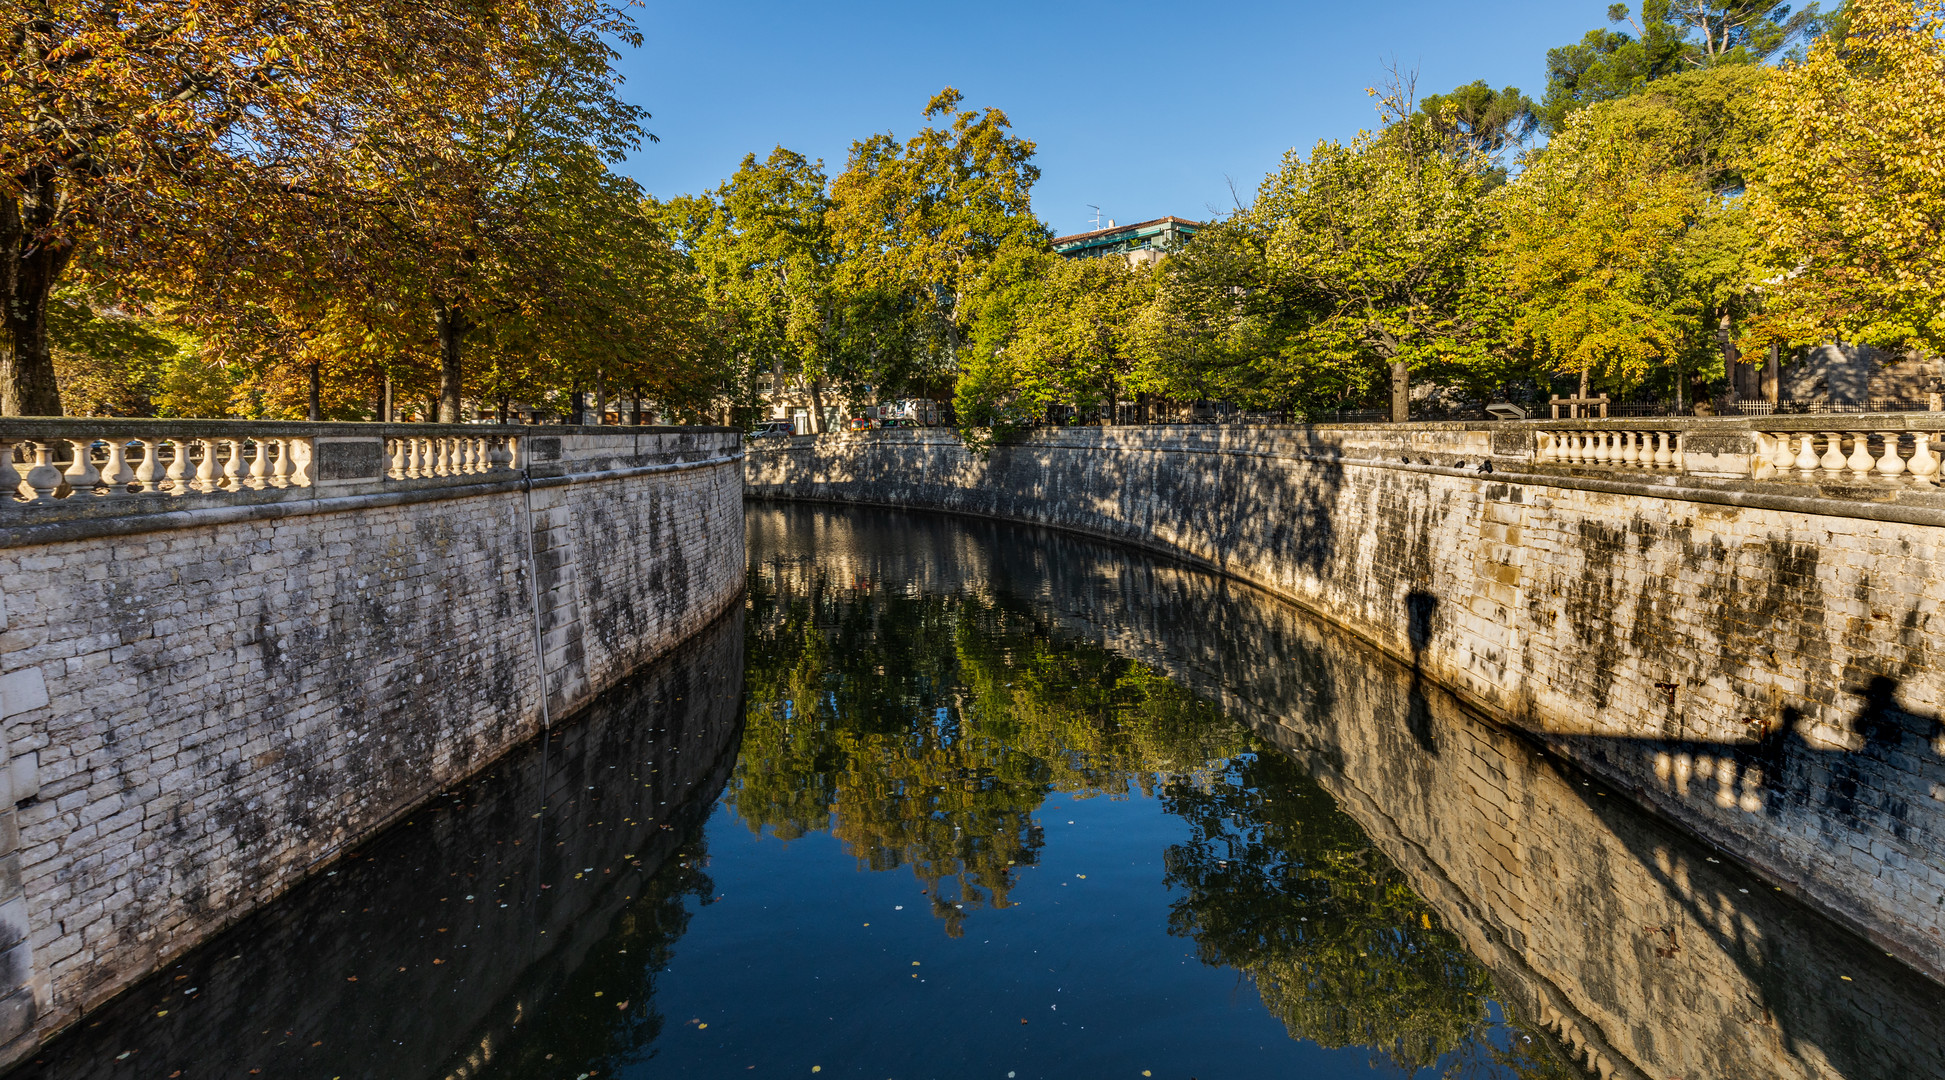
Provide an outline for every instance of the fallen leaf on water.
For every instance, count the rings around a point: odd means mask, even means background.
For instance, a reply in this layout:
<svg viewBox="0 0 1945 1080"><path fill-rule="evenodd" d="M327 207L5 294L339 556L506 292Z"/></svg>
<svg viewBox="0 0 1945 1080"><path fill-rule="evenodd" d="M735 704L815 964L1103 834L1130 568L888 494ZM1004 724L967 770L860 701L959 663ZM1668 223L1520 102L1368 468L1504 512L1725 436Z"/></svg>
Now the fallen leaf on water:
<svg viewBox="0 0 1945 1080"><path fill-rule="evenodd" d="M624 1010L629 1006L629 1001L623 1000L616 1005L619 1010Z"/></svg>
<svg viewBox="0 0 1945 1080"><path fill-rule="evenodd" d="M347 977L347 981L355 982L358 981L358 977L354 976L350 976L352 977Z"/></svg>

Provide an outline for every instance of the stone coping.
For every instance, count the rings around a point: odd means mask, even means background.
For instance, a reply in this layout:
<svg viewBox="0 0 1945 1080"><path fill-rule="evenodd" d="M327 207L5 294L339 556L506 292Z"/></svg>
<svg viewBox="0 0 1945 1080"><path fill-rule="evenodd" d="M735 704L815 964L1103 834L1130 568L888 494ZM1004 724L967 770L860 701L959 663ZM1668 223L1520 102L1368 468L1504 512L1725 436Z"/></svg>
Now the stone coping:
<svg viewBox="0 0 1945 1080"><path fill-rule="evenodd" d="M1510 454L1504 438L1489 442L1478 435L1511 431L1522 435L1535 421L1502 423L1452 424L1427 433L1420 425L1343 425L1336 428L1268 427L1260 430L1297 434L1349 432L1398 436L1398 442L1381 445L1347 446L1336 440L1289 439L1258 446L1245 439L1181 439L1182 433L1215 435L1224 430L1212 425L1169 425L1044 429L1041 435L1004 444L1008 449L1133 453L1180 453L1325 462L1345 468L1375 468L1643 497L1772 510L1778 512L1945 527L1945 488L1922 489L1874 476L1807 480L1765 479L1684 471L1554 464L1534 461L1527 443ZM748 454L757 455L811 451L820 439L857 442L959 443L950 429L907 429L745 441ZM1061 437L1067 433L1093 430L1117 436L1156 431L1157 438L1121 441ZM1423 436L1476 434L1469 443ZM1358 452L1381 451L1386 457Z"/></svg>
<svg viewBox="0 0 1945 1080"><path fill-rule="evenodd" d="M378 436L383 437L589 435L741 434L741 428L712 426L557 425L398 423L351 421L275 421L178 418L0 417L0 438L93 437L165 438L173 434L248 437L254 435L297 437Z"/></svg>
<svg viewBox="0 0 1945 1080"><path fill-rule="evenodd" d="M374 485L353 491L319 487L181 496L131 496L112 502L92 499L71 507L58 503L37 512L38 520L18 520L28 513L12 513L19 523L0 524L0 549L95 538L332 513L622 479L709 467L740 465L744 455L739 451L707 458L671 460L584 472L509 472L386 483L381 490ZM139 502L147 505L132 512L124 507Z"/></svg>

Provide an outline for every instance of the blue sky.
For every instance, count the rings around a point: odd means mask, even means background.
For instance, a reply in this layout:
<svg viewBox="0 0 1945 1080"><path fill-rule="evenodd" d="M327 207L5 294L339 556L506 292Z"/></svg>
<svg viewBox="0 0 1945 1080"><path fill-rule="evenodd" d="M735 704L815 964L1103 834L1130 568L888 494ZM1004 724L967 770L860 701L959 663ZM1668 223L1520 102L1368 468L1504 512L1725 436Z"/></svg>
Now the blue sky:
<svg viewBox="0 0 1945 1080"><path fill-rule="evenodd" d="M1229 206L1231 180L1246 200L1286 150L1326 138L1347 139L1376 120L1366 88L1379 82L1389 61L1418 69L1420 92L1438 92L1478 78L1540 96L1546 51L1605 23L1606 0L1375 0L1365 3L1074 3L1001 0L979 4L704 2L649 1L635 13L648 40L622 58L626 96L655 114L648 127L662 139L639 150L624 168L651 192L665 196L713 188L745 155L783 144L840 170L851 142L879 130L911 135L927 97L949 84L964 92L968 105L1001 107L1022 135L1036 141L1043 175L1033 194L1036 212L1061 234L1089 228L1093 203L1121 223L1171 214L1198 219Z"/></svg>

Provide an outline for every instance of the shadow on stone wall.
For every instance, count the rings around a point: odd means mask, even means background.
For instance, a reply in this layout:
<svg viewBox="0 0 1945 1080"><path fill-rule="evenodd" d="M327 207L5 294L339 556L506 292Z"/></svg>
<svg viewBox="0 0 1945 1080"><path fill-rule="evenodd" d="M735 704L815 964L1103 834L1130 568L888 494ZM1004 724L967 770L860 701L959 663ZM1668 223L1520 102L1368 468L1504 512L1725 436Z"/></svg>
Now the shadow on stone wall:
<svg viewBox="0 0 1945 1080"><path fill-rule="evenodd" d="M541 1063L520 1063L518 1031L535 1022L569 1026L593 1056L644 1043L663 1022L653 1002L655 971L686 925L690 900L712 894L700 867L700 826L731 772L740 735L743 609L739 604L695 637L630 677L543 737L445 793L266 908L124 993L27 1059L10 1077L109 1080L202 1075L209 1063L226 1062L226 1075L343 1077L473 1076L488 1068L523 1076ZM565 991L593 980L611 995L590 1008L562 1002L594 1000Z"/></svg>
<svg viewBox="0 0 1945 1080"><path fill-rule="evenodd" d="M1492 972L1501 997L1547 1025L1589 1067L1638 1077L1945 1077L1945 995L1937 985L1796 901L1523 738L1480 719L1408 666L1385 658L1322 620L1247 586L1187 566L1048 531L1023 544L1012 527L893 512L757 505L749 513L752 531L817 530L850 550L858 577L872 577L876 561L937 586L1026 591L1054 607L1065 630L1168 672L1305 766L1371 836ZM1903 742L1916 730L1897 714L1890 688L1880 686L1861 700ZM1429 624L1441 609L1428 598L1412 610Z"/></svg>

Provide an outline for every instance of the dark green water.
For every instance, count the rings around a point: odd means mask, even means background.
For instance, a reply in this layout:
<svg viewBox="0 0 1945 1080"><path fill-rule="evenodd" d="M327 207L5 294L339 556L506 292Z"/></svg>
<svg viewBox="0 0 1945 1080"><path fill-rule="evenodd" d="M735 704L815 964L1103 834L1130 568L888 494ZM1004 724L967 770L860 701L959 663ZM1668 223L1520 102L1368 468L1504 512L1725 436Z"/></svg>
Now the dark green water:
<svg viewBox="0 0 1945 1080"><path fill-rule="evenodd" d="M1688 1061L1687 1080L1714 1075L1933 1076L1938 990L1558 765L1532 758L1520 793L1494 808L1443 769L1506 744L1419 682L1284 606L1196 571L1047 533L884 512L752 507L748 604L583 713L93 1016L15 1075L59 1077L553 1078L648 1077L1562 1077L1587 1075L1584 1039L1565 1035L1556 1010L1578 999L1609 1060ZM1611 866L1576 883L1493 892L1465 853L1496 848L1441 833L1534 801L1548 803L1566 851L1637 853L1641 872ZM1706 912L1652 930L1689 951L1649 955L1615 911L1692 910L1691 893L1745 894L1753 941L1709 951ZM1697 868L1678 885L1653 868L1671 859Z"/></svg>

